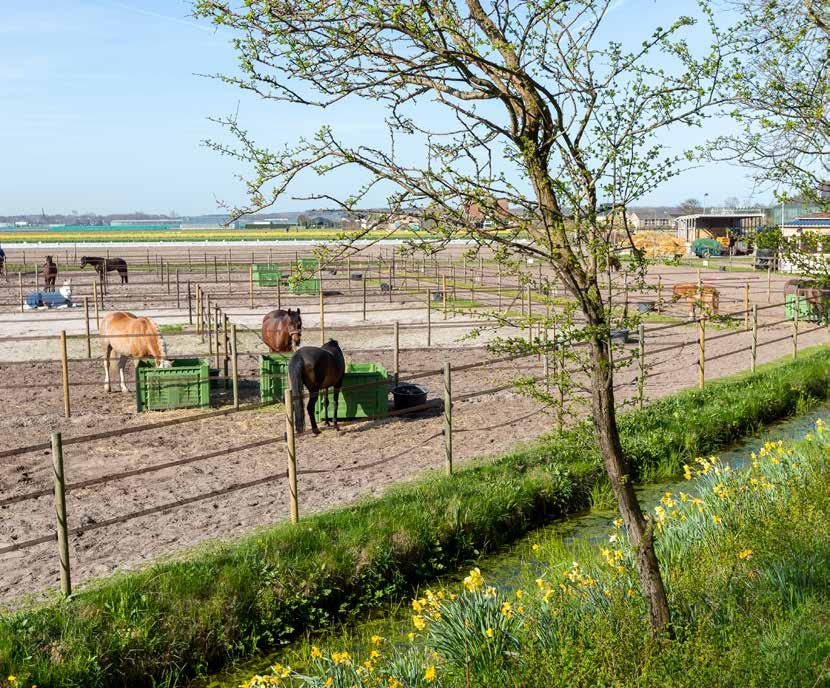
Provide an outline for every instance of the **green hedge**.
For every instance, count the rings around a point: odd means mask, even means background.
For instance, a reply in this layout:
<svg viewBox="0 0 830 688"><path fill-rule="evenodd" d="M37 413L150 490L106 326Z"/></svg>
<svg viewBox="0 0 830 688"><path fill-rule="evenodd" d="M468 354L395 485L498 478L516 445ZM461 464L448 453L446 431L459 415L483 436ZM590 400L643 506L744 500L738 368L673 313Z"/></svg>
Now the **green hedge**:
<svg viewBox="0 0 830 688"><path fill-rule="evenodd" d="M214 670L230 659L255 652L298 633L362 611L384 599L408 592L416 582L432 578L481 552L509 542L535 525L590 505L591 491L605 478L589 425L583 424L505 456L464 466L450 480L436 473L416 482L386 490L383 496L305 519L296 528L284 523L229 544L199 549L185 560L159 564L140 572L115 576L86 587L68 601L58 600L0 617L0 676L16 674L19 685L58 686L112 686L181 685L189 675ZM824 347L804 352L798 361L768 365L753 376L744 375L711 383L705 391L684 392L619 417L624 446L640 477L676 470L682 457L713 452L767 423L805 409L829 395L830 349Z"/></svg>

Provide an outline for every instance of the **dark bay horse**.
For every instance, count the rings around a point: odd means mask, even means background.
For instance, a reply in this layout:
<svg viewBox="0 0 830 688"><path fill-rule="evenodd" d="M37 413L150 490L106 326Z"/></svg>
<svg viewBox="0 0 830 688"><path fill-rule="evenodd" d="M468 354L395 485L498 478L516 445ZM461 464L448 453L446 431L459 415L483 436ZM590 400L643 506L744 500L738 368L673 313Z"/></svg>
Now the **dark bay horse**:
<svg viewBox="0 0 830 688"><path fill-rule="evenodd" d="M108 258L83 256L79 267L83 269L88 265L92 265L98 274L99 278L102 284L105 280L107 272L116 271L120 274L122 284L128 284L128 272L126 260L119 258Z"/></svg>
<svg viewBox="0 0 830 688"><path fill-rule="evenodd" d="M301 433L304 429L304 414L302 402L303 385L309 390L309 399L307 409L314 435L320 434L315 418L314 410L320 391L324 390L324 414L325 424L329 426L329 396L327 390L330 386L334 388L334 427L337 428L338 401L345 371L345 360L341 349L336 341L330 340L322 347L303 347L296 351L289 362L288 369L290 385L294 401L294 421L296 433Z"/></svg>
<svg viewBox="0 0 830 688"><path fill-rule="evenodd" d="M302 332L302 322L299 308L294 312L290 307L287 311L281 310L274 310L265 315L262 322L262 339L272 352L288 353L300 347Z"/></svg>
<svg viewBox="0 0 830 688"><path fill-rule="evenodd" d="M58 272L57 266L53 261L51 256L46 256L46 261L43 266L42 273L44 281L44 291L51 292L55 291L55 283Z"/></svg>

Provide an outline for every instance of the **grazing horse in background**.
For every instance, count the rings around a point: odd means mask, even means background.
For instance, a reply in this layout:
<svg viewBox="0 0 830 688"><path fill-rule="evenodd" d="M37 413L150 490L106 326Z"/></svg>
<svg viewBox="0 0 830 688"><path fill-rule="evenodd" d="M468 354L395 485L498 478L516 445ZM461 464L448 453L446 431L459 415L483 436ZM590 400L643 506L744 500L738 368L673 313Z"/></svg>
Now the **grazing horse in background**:
<svg viewBox="0 0 830 688"><path fill-rule="evenodd" d="M304 414L302 402L303 384L309 391L309 399L307 409L314 435L318 435L320 432L316 423L314 410L320 390L324 390L324 416L326 425L330 425L328 409L328 387L334 387L334 427L337 429L338 401L345 371L345 360L341 349L336 341L330 340L322 347L303 347L297 350L289 361L288 370L290 385L294 401L295 432L300 433L304 431Z"/></svg>
<svg viewBox="0 0 830 688"><path fill-rule="evenodd" d="M817 282L813 280L803 279L792 279L785 282L784 291L785 298L790 295L794 295L805 298L810 306L811 316L807 319L816 320L820 320L826 317L827 313L830 308L830 289L826 288L821 288Z"/></svg>
<svg viewBox="0 0 830 688"><path fill-rule="evenodd" d="M718 314L719 300L719 291L711 286L699 285L695 283L680 283L672 286L673 297L672 301L675 302L681 298L685 298L689 305L691 319L695 317L695 310L697 306L704 306L709 308L714 314Z"/></svg>
<svg viewBox="0 0 830 688"><path fill-rule="evenodd" d="M44 281L44 291L49 292L55 291L55 283L58 272L57 265L52 261L52 256L46 256L46 261L43 266L42 273Z"/></svg>
<svg viewBox="0 0 830 688"><path fill-rule="evenodd" d="M126 260L119 258L108 258L83 256L79 267L83 269L88 265L92 265L98 274L100 280L103 284L106 278L106 273L113 271L117 271L121 278L121 284L128 284L128 270Z"/></svg>
<svg viewBox="0 0 830 688"><path fill-rule="evenodd" d="M265 315L262 322L262 339L271 352L288 353L301 347L302 323L299 307L295 312L290 307L287 311L281 310L274 310Z"/></svg>
<svg viewBox="0 0 830 688"><path fill-rule="evenodd" d="M122 393L128 391L124 378L124 371L128 359L154 358L158 367L165 368L173 366L171 361L167 360L166 343L154 322L146 317L138 317L128 312L114 312L106 315L101 322L99 333L105 348L105 391L111 392L110 369L110 356L113 351L119 355L118 366Z"/></svg>

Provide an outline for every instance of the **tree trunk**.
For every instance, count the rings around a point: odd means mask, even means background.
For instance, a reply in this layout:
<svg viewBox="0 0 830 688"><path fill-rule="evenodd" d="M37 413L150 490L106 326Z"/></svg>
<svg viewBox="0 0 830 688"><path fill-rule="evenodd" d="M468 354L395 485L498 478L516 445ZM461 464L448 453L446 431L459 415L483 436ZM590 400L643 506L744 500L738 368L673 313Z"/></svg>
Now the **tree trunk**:
<svg viewBox="0 0 830 688"><path fill-rule="evenodd" d="M609 341L594 338L591 344L592 407L594 424L598 443L610 482L631 541L637 553L637 567L642 591L648 607L652 630L656 634L670 632L670 611L654 547L653 522L646 522L635 492L629 466L622 449L615 415L613 381Z"/></svg>

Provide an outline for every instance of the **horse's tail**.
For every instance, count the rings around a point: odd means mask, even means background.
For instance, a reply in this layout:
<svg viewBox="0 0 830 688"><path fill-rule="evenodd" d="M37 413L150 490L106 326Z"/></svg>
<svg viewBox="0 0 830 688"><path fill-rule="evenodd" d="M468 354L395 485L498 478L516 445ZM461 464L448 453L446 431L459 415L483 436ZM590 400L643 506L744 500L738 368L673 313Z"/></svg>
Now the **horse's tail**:
<svg viewBox="0 0 830 688"><path fill-rule="evenodd" d="M296 355L290 359L288 367L289 379L294 405L294 419L295 431L300 434L304 429L304 412L302 400L303 382L303 368L304 364L301 358Z"/></svg>

